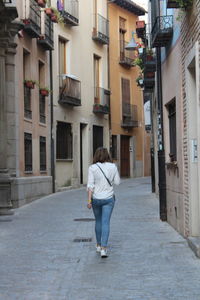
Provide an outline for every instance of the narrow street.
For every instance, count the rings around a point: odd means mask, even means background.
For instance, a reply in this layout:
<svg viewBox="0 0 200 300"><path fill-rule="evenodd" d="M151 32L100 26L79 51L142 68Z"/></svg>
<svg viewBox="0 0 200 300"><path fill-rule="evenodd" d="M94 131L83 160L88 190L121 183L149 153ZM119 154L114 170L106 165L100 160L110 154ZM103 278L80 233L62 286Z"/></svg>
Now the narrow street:
<svg viewBox="0 0 200 300"><path fill-rule="evenodd" d="M121 185L116 188L116 196L117 200L111 223L110 248L108 259L102 259L95 252L94 224L92 212L86 208L86 189L71 190L51 195L31 203L15 211L14 216L0 217L0 263L1 267L0 278L0 300L184 300L200 300L200 261L189 248L186 240L179 235L169 224L161 222L158 216L158 200L151 193L150 178L144 178L123 180Z"/></svg>

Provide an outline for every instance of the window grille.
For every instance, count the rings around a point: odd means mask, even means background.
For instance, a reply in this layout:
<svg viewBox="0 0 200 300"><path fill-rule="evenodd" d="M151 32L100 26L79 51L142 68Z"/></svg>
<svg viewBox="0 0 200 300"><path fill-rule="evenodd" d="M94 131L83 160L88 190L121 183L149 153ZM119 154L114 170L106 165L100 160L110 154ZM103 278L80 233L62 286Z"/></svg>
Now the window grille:
<svg viewBox="0 0 200 300"><path fill-rule="evenodd" d="M27 172L31 172L32 170L32 134L28 133L24 133L24 154L25 158L24 156L25 164L25 171Z"/></svg>
<svg viewBox="0 0 200 300"><path fill-rule="evenodd" d="M73 138L71 124L69 123L62 122L58 122L57 127L57 128L56 155L57 159L72 159L73 157Z"/></svg>

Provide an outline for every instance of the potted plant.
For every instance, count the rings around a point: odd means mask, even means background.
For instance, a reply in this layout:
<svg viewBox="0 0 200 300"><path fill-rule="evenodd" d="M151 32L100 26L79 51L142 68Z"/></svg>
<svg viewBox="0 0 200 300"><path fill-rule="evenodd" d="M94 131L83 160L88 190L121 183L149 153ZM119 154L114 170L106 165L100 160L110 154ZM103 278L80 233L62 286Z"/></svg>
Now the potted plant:
<svg viewBox="0 0 200 300"><path fill-rule="evenodd" d="M25 81L24 79L24 84L27 88L34 89L36 81L35 80L27 79Z"/></svg>
<svg viewBox="0 0 200 300"><path fill-rule="evenodd" d="M143 75L141 72L138 77L136 79L137 86L143 87L143 81L144 83Z"/></svg>
<svg viewBox="0 0 200 300"><path fill-rule="evenodd" d="M48 96L50 92L50 90L46 87L40 87L40 89L39 90L41 95L44 96Z"/></svg>
<svg viewBox="0 0 200 300"><path fill-rule="evenodd" d="M53 13L53 11L52 7L49 7L45 8L45 13L49 16L51 17Z"/></svg>
<svg viewBox="0 0 200 300"><path fill-rule="evenodd" d="M193 2L193 0L175 0L177 3L179 8L186 10L188 8L192 6Z"/></svg>
<svg viewBox="0 0 200 300"><path fill-rule="evenodd" d="M42 7L43 9L46 5L47 0L37 0L38 6Z"/></svg>
<svg viewBox="0 0 200 300"><path fill-rule="evenodd" d="M151 48L147 48L146 51L146 60L149 61L153 60L153 50Z"/></svg>

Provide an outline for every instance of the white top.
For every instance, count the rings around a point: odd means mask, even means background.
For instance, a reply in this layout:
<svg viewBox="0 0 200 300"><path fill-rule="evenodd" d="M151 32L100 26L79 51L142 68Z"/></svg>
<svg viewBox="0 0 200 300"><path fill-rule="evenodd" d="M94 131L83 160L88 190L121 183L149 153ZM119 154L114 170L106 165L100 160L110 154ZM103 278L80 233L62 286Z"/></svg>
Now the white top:
<svg viewBox="0 0 200 300"><path fill-rule="evenodd" d="M96 164L94 164L89 167L88 174L88 180L87 189L90 189L93 193L93 197L96 199L108 199L112 197L114 193L113 188L113 186L110 186L108 182L102 172ZM114 184L119 185L120 183L120 179L118 171L116 165L113 163L108 162L102 163L98 162L98 164L105 174L106 176L109 180L112 185Z"/></svg>

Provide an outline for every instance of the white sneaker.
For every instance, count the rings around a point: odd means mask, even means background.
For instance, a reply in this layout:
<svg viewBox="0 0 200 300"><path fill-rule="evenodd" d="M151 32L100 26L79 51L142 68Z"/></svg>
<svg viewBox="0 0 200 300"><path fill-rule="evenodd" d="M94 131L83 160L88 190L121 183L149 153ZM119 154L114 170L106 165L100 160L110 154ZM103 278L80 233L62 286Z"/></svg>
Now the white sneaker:
<svg viewBox="0 0 200 300"><path fill-rule="evenodd" d="M101 246L96 246L96 252L99 253L101 252Z"/></svg>
<svg viewBox="0 0 200 300"><path fill-rule="evenodd" d="M101 257L104 258L108 257L107 250L108 249L101 249Z"/></svg>

